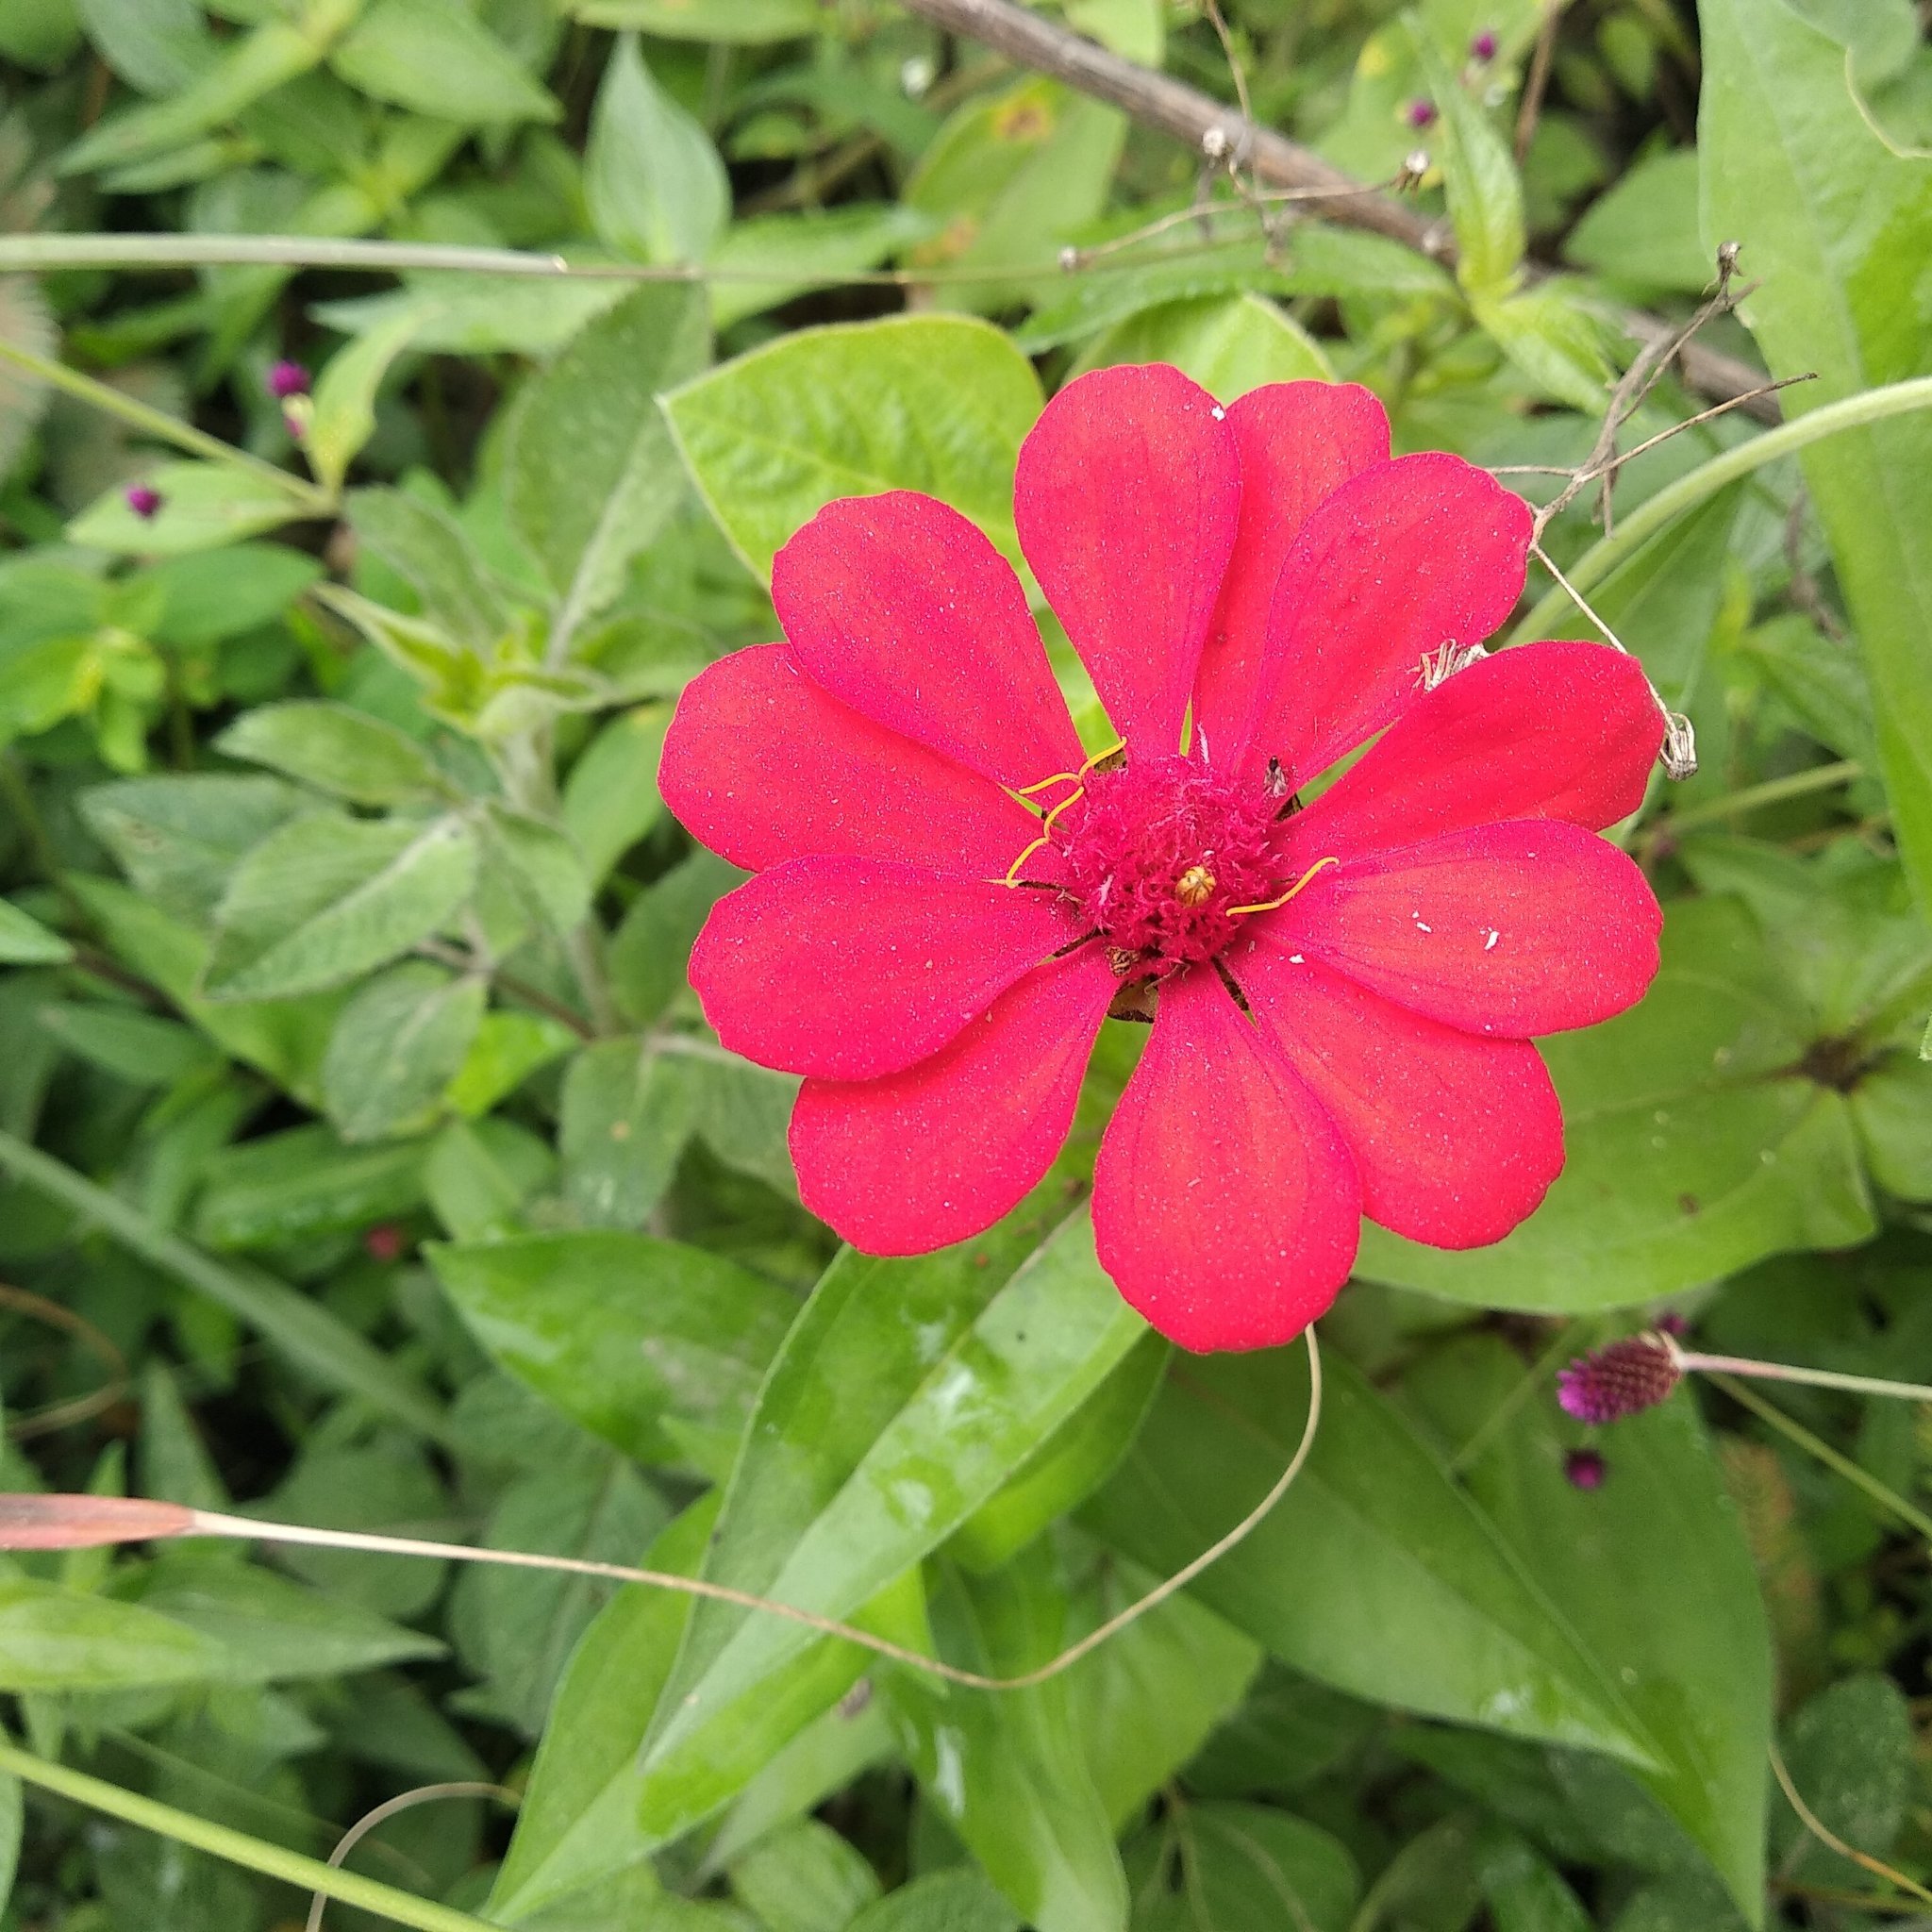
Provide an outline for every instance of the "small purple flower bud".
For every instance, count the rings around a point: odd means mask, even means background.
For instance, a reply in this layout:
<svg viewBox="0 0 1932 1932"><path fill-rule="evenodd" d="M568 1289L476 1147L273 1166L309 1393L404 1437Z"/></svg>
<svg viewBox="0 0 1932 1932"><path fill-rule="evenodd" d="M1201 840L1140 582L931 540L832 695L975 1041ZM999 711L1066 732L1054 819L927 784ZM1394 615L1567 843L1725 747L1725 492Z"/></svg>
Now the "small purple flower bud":
<svg viewBox="0 0 1932 1932"><path fill-rule="evenodd" d="M1641 1412L1666 1400L1683 1374L1664 1339L1653 1332L1619 1341L1577 1358L1557 1374L1558 1403L1568 1414L1590 1424L1602 1424Z"/></svg>
<svg viewBox="0 0 1932 1932"><path fill-rule="evenodd" d="M304 365L290 359L280 359L272 365L265 381L270 395L278 401L309 393L311 383L309 372Z"/></svg>
<svg viewBox="0 0 1932 1932"><path fill-rule="evenodd" d="M164 500L162 493L147 485L136 484L127 487L124 492L124 499L131 512L143 521L151 520L163 508Z"/></svg>
<svg viewBox="0 0 1932 1932"><path fill-rule="evenodd" d="M1681 1341L1689 1332L1689 1324L1684 1315L1673 1309L1658 1317L1653 1325L1657 1332L1667 1336L1674 1340Z"/></svg>
<svg viewBox="0 0 1932 1932"><path fill-rule="evenodd" d="M1408 102L1405 109L1405 118L1409 127L1417 131L1424 130L1434 124L1438 117L1438 110L1432 102L1424 98L1417 98Z"/></svg>
<svg viewBox="0 0 1932 1932"><path fill-rule="evenodd" d="M1596 1449L1584 1447L1568 1451L1564 1462L1564 1473L1567 1480L1576 1489L1587 1491L1595 1491L1602 1486L1607 1474L1607 1466L1604 1457Z"/></svg>
<svg viewBox="0 0 1932 1932"><path fill-rule="evenodd" d="M1492 60L1497 54L1499 42L1495 32L1484 28L1474 36L1470 49L1472 57L1477 61L1486 63Z"/></svg>

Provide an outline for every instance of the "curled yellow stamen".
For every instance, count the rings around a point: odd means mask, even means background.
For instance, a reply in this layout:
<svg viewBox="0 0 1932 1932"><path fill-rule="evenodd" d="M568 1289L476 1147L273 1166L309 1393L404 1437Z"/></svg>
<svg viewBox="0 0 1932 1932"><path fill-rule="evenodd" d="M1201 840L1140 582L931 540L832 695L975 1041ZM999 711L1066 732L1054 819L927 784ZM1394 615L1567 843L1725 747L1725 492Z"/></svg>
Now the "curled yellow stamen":
<svg viewBox="0 0 1932 1932"><path fill-rule="evenodd" d="M1228 916L1257 914L1277 908L1291 901L1311 883L1319 874L1326 868L1339 865L1341 861L1338 857L1328 856L1318 860L1297 881L1279 896L1268 902L1227 908Z"/></svg>
<svg viewBox="0 0 1932 1932"><path fill-rule="evenodd" d="M1051 828L1059 815L1084 796L1084 778L1097 765L1124 748L1123 740L1089 758L1076 773L1058 774L1019 790L1018 795L1024 796L1058 782L1072 782L1076 788L1047 811L1042 821L1042 832L1014 860L1001 881L1005 886L1017 887L1024 883L1018 875L1027 859L1050 842Z"/></svg>

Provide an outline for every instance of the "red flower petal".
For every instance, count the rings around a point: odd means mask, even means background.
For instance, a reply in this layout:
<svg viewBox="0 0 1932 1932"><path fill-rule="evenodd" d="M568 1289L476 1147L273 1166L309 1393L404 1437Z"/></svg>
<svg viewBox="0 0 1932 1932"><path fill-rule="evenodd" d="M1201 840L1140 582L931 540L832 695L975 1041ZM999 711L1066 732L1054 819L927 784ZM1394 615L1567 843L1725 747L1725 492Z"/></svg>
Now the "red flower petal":
<svg viewBox="0 0 1932 1932"><path fill-rule="evenodd" d="M1514 648L1466 669L1415 700L1350 770L1310 807L1296 828L1311 846L1338 853L1397 845L1481 824L1539 818L1563 820L1597 830L1637 809L1662 741L1663 722L1638 661L1609 647L1587 642L1551 641Z"/></svg>
<svg viewBox="0 0 1932 1932"><path fill-rule="evenodd" d="M859 1082L806 1081L793 1112L790 1141L805 1206L862 1251L879 1255L918 1254L970 1238L1003 1217L1037 1184L1060 1148L1071 1126L1088 1058L1118 983L1100 949L1091 946L1027 973L941 1052L898 1074Z"/></svg>
<svg viewBox="0 0 1932 1932"><path fill-rule="evenodd" d="M900 1071L945 1046L1012 982L1080 935L1054 894L966 878L941 876L890 860L803 857L763 873L717 902L692 953L690 978L708 1020L727 1047L768 1068L837 1079L867 1079Z"/></svg>
<svg viewBox="0 0 1932 1932"><path fill-rule="evenodd" d="M1335 491L1309 516L1284 566L1271 608L1268 641L1245 756L1255 770L1274 755L1297 782L1313 776L1392 718L1421 689L1421 659L1448 640L1466 644L1483 641L1506 620L1522 591L1532 521L1529 508L1486 473L1449 454L1407 456L1361 473Z"/></svg>
<svg viewBox="0 0 1932 1932"><path fill-rule="evenodd" d="M1152 365L1101 369L1071 382L1048 406L1020 449L1015 515L1024 553L1088 670L1114 728L1133 745L1161 756L1174 756L1207 632L1235 537L1241 490L1236 441L1213 398L1174 368Z"/></svg>
<svg viewBox="0 0 1932 1932"><path fill-rule="evenodd" d="M774 561L773 597L795 659L819 685L871 719L1015 790L1080 764L1083 756L1016 575L981 531L956 511L929 496L899 491L831 502L790 540Z"/></svg>
<svg viewBox="0 0 1932 1932"><path fill-rule="evenodd" d="M1586 829L1556 821L1531 821L1466 829L1323 872L1297 899L1267 918L1269 933L1404 1006L1469 1032L1520 1038L1591 1024L1623 1010L1640 999L1657 972L1660 910L1647 880L1630 858ZM1309 865L1321 854L1298 837L1294 865Z"/></svg>
<svg viewBox="0 0 1932 1932"><path fill-rule="evenodd" d="M943 871L997 878L1039 831L1039 821L987 777L876 724L824 691L800 670L784 645L742 649L711 665L685 689L666 737L658 784L666 804L695 838L738 866L754 871L814 854L890 858Z"/></svg>
<svg viewBox="0 0 1932 1932"><path fill-rule="evenodd" d="M1159 1331L1191 1351L1246 1349L1284 1343L1327 1309L1349 1272L1358 1241L1361 1185L1341 1135L1271 1040L1242 1015L1214 973L1190 972L1162 985L1153 1036L1103 1139L1095 1174L1093 1213L1098 1257L1125 1297Z"/></svg>
<svg viewBox="0 0 1932 1932"><path fill-rule="evenodd" d="M1228 960L1257 1019L1340 1128L1361 1176L1363 1212L1404 1237L1446 1248L1468 1248L1497 1241L1534 1210L1563 1165L1563 1126L1557 1093L1536 1048L1523 1041L1479 1039L1399 1007L1265 935L1251 948L1238 948Z"/></svg>
<svg viewBox="0 0 1932 1932"><path fill-rule="evenodd" d="M1235 750L1248 722L1264 646L1270 604L1286 558L1306 521L1321 501L1354 475L1389 459L1390 433L1386 412L1373 393L1359 385L1301 381L1263 386L1235 400L1226 412L1239 447L1241 491L1238 533L1194 687L1194 729L1209 757Z"/></svg>

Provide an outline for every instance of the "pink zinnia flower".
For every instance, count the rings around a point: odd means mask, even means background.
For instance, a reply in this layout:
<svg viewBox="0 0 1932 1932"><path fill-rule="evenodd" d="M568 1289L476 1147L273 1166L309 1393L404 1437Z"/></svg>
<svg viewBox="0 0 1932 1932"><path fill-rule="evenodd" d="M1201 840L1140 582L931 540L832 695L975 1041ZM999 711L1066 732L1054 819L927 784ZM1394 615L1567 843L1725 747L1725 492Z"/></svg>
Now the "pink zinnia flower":
<svg viewBox="0 0 1932 1932"><path fill-rule="evenodd" d="M1051 403L1021 449L1015 506L1021 547L1124 742L1119 758L1085 757L1014 572L975 525L934 499L905 491L829 504L776 557L772 590L788 641L734 653L688 687L664 746L662 793L694 836L757 876L717 904L693 953L691 979L724 1043L761 1064L805 1075L790 1135L805 1204L866 1252L918 1254L975 1235L1014 1207L1045 1172L1068 1134L1089 1053L1110 1008L1156 1008L1151 1040L1098 1149L1092 1209L1098 1257L1129 1301L1166 1335L1198 1351L1278 1344L1325 1310L1353 1265L1361 1217L1444 1248L1492 1242L1536 1208L1563 1159L1558 1103L1530 1036L1598 1022L1636 1002L1657 970L1657 904L1634 862L1593 834L1638 806L1662 723L1639 667L1603 645L1540 642L1455 670L1508 616L1523 589L1530 513L1484 472L1441 453L1390 458L1387 417L1365 389L1304 381L1257 390L1225 410L1174 369L1152 365L1086 375ZM1380 740L1306 811L1292 809L1297 790L1377 732Z"/></svg>

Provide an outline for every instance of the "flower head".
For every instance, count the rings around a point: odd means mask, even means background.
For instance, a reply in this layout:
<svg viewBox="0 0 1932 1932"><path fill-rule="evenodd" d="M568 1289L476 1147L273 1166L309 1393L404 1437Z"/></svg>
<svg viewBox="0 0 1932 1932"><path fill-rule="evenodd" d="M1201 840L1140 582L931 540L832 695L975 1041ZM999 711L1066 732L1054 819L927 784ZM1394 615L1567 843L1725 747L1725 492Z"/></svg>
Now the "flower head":
<svg viewBox="0 0 1932 1932"><path fill-rule="evenodd" d="M1404 118L1410 128L1420 132L1431 126L1438 118L1438 109L1432 102L1425 98L1419 97L1409 100L1404 110Z"/></svg>
<svg viewBox="0 0 1932 1932"><path fill-rule="evenodd" d="M1665 1338L1653 1332L1623 1340L1573 1360L1557 1376L1558 1401L1566 1412L1586 1424L1602 1424L1638 1414L1665 1401L1683 1375L1675 1356Z"/></svg>
<svg viewBox="0 0 1932 1932"><path fill-rule="evenodd" d="M1470 43L1470 52L1473 58L1478 62L1487 63L1494 59L1498 51L1499 43L1496 34L1488 28L1475 33Z"/></svg>
<svg viewBox="0 0 1932 1932"><path fill-rule="evenodd" d="M165 500L161 492L145 484L131 484L124 491L124 500L131 512L143 521L152 520L163 507Z"/></svg>
<svg viewBox="0 0 1932 1932"><path fill-rule="evenodd" d="M271 398L280 401L309 394L311 383L310 372L303 365L291 359L279 359L271 366L266 378L266 387Z"/></svg>
<svg viewBox="0 0 1932 1932"><path fill-rule="evenodd" d="M1590 1492L1601 1488L1607 1474L1607 1465L1602 1454L1593 1448L1582 1447L1570 1450L1564 1458L1564 1473L1567 1480L1576 1489Z"/></svg>
<svg viewBox="0 0 1932 1932"><path fill-rule="evenodd" d="M757 876L717 904L692 956L691 983L726 1046L804 1078L790 1139L806 1205L868 1253L923 1253L983 1231L1038 1183L1068 1135L1088 1058L1108 1013L1154 1018L1152 1035L1098 1150L1092 1208L1100 1262L1158 1329L1195 1350L1282 1342L1324 1310L1351 1269L1363 1213L1408 1238L1454 1248L1496 1241L1535 1208L1562 1164L1561 1116L1532 1036L1599 1021L1639 999L1657 968L1657 905L1633 861L1594 835L1639 804L1662 725L1639 667L1599 644L1540 642L1428 676L1505 622L1523 589L1530 513L1485 473L1444 454L1390 458L1387 417L1364 389L1311 382L1263 387L1224 409L1175 370L1153 365L1088 374L1051 402L1021 450L1015 496L1019 546L1091 675L1121 743L1091 758L1076 737L1013 566L974 525L933 499L904 491L829 504L777 556L772 591L787 641L726 657L687 688L665 744L660 786L696 837ZM1377 741L1306 810L1298 791L1372 737Z"/></svg>

